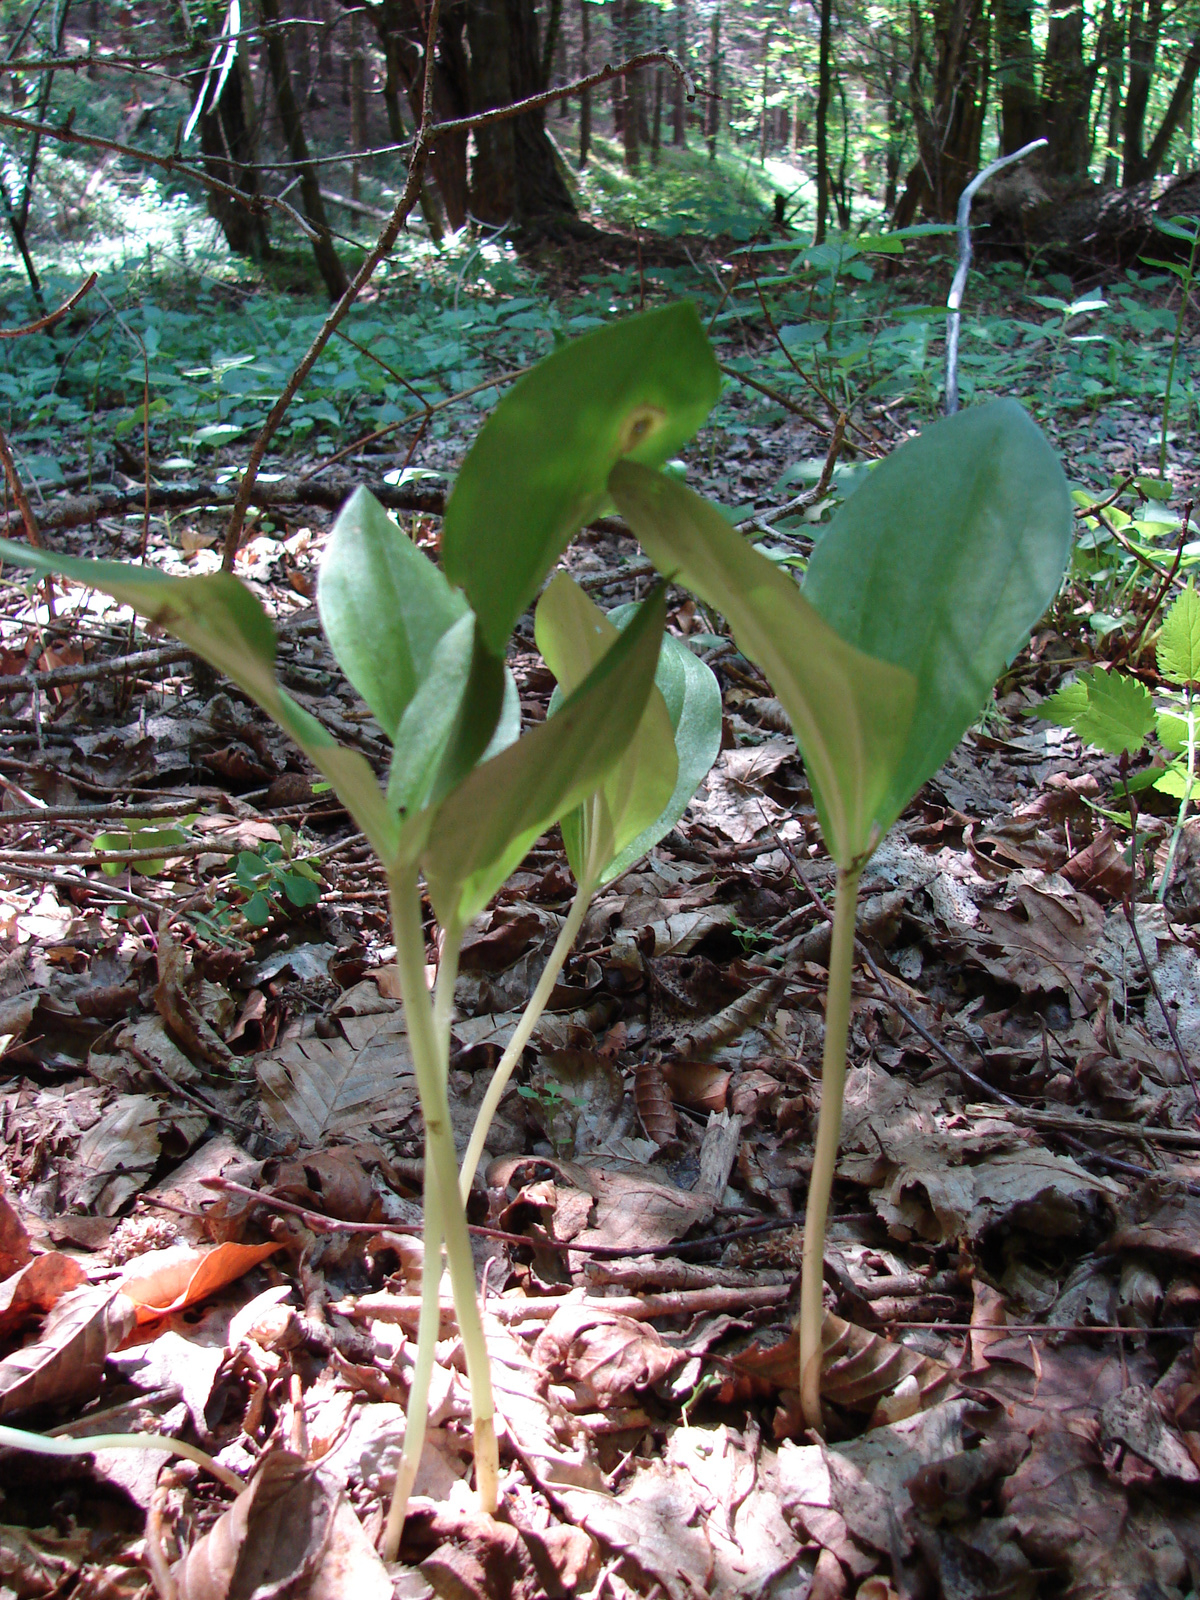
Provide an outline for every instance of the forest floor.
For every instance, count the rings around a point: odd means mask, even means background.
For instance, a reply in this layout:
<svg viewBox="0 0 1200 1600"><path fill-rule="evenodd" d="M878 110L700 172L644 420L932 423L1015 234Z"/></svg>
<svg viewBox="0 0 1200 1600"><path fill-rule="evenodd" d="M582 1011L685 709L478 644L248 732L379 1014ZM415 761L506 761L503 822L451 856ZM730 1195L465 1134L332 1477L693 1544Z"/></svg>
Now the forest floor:
<svg viewBox="0 0 1200 1600"><path fill-rule="evenodd" d="M225 1600L266 1590L302 1597L738 1596L1177 1599L1200 1592L1200 991L1200 826L1186 826L1165 900L1153 897L1173 818L1162 804L1142 816L1135 884L1124 830L1107 812L1117 766L1034 712L1071 665L1120 655L1155 687L1147 620L1159 576L1112 544L1105 569L1077 570L982 720L883 842L863 881L845 1122L826 1260L825 1441L805 1433L798 1409L795 1323L804 1208L817 1106L832 874L797 751L769 685L692 600L675 591L668 624L711 662L725 692L723 750L678 828L597 901L493 1129L472 1215L501 1417L502 1516L474 1511L463 1357L446 1301L424 1463L396 1567L376 1555L404 1424L419 1298L422 1131L390 943L384 881L362 839L270 723L183 651L143 633L128 611L68 582L46 593L4 574L0 863L0 1110L7 1198L0 1200L0 1418L62 1437L147 1431L191 1440L252 1485L239 1496L164 1452L105 1450L67 1460L0 1450L0 1580L11 1595ZM572 887L557 834L543 839L467 939L456 994L450 1098L459 1145L564 916ZM310 599L333 511L281 493L236 563L279 627L279 678L305 707L384 769L386 741L332 662ZM752 521L781 558L810 547L805 525L771 522L788 468L824 458L829 430L784 408L766 423L746 405L689 452L689 481ZM1152 401L1050 422L1067 457L1098 447L1117 480L1155 472L1158 414ZM145 558L180 574L215 566L215 491L148 517ZM77 525L40 506L55 546L82 555L136 554L144 534L133 481L113 469L117 498ZM568 568L606 606L639 597L648 573L631 538L606 524L573 544ZM384 494L383 467L452 472L464 443L452 433L356 463ZM859 462L900 442L912 410L872 401L852 412ZM522 624L511 659L527 723L544 718L553 681ZM416 510L401 525L434 554L440 520ZM1175 501L1191 498L1190 462L1171 453ZM273 464L291 484L316 457L292 454ZM1162 565L1182 541L1177 517L1161 533Z"/></svg>

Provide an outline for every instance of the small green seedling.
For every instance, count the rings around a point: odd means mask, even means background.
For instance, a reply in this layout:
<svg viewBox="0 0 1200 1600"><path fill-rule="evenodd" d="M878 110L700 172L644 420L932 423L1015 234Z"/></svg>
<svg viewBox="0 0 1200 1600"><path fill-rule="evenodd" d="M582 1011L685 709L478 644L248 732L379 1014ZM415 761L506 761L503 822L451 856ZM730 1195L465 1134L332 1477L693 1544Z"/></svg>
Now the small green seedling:
<svg viewBox="0 0 1200 1600"><path fill-rule="evenodd" d="M167 858L172 848L188 844L190 824L196 820L194 816L181 818L177 826L165 827L156 823L131 820L124 829L99 833L92 841L97 852L126 852L160 848L164 849L164 857L131 861L127 864L137 874L150 877L158 876L165 871ZM109 861L101 863L101 870L106 876L117 877L126 869L126 863Z"/></svg>
<svg viewBox="0 0 1200 1600"><path fill-rule="evenodd" d="M1014 402L1001 401L939 421L886 459L840 509L813 552L803 591L781 569L748 546L721 513L678 482L630 461L617 462L608 480L613 497L660 571L676 576L728 620L739 649L765 671L792 722L809 775L825 840L838 868L822 1071L822 1099L806 1215L800 1317L801 1404L808 1426L822 1428L820 1397L823 1257L827 1213L840 1135L853 965L855 907L860 874L883 835L980 714L998 677L1057 592L1069 553L1072 525L1068 488L1059 463L1041 433Z"/></svg>
<svg viewBox="0 0 1200 1600"><path fill-rule="evenodd" d="M693 307L678 304L595 332L550 356L515 386L492 415L466 459L446 512L443 575L365 492L354 494L335 524L319 577L318 607L333 653L393 744L385 788L360 753L340 745L275 679L275 630L255 596L228 573L176 579L146 567L81 560L0 540L0 559L100 588L174 634L226 675L300 745L369 841L386 870L406 1025L425 1126L425 1262L417 1353L401 1460L383 1550L393 1560L422 1447L439 1315L440 1258L444 1246L471 1389L477 1493L483 1510L497 1507L498 1455L490 1375L464 1204L497 1102L547 1002L596 888L620 872L673 827L720 747L720 694L712 674L681 645L664 640L665 596L661 588L634 610L609 621L564 573L555 577L537 604L536 637L564 691L551 716L522 735L515 687L503 661L509 634L583 521L604 507L608 472L623 455L656 469L698 428L718 396L719 372ZM453 995L463 934L539 836L560 820L578 890L555 947L482 1105L460 1173L454 1147L447 1088ZM434 994L428 992L420 875L444 935ZM243 866L255 894L278 865L261 852Z"/></svg>
<svg viewBox="0 0 1200 1600"><path fill-rule="evenodd" d="M1038 714L1047 721L1071 728L1086 745L1123 758L1123 764L1141 750L1154 732L1168 759L1144 772L1124 777L1117 798L1150 787L1179 801L1179 809L1156 895L1165 900L1189 807L1200 786L1197 769L1200 750L1200 599L1190 579L1165 615L1157 644L1157 662L1160 675L1175 688L1162 688L1154 696L1136 677L1098 666L1085 671L1044 701Z"/></svg>
<svg viewBox="0 0 1200 1600"><path fill-rule="evenodd" d="M282 910L286 904L301 910L318 904L323 881L314 860L294 856L294 836L286 839L281 828L282 844L267 843L257 852L241 852L238 856L235 871L236 884L248 895L240 910L242 915L253 927L266 927L273 910Z"/></svg>

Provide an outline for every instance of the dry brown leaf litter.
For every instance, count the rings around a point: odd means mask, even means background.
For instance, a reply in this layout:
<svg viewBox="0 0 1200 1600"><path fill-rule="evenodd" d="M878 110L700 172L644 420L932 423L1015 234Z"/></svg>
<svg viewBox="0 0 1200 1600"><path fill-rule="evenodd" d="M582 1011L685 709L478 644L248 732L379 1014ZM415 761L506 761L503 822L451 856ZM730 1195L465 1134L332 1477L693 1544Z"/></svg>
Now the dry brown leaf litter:
<svg viewBox="0 0 1200 1600"><path fill-rule="evenodd" d="M105 1453L69 1466L4 1454L0 1573L12 1593L147 1594L151 1584L214 1600L281 1583L291 1594L926 1596L1187 1596L1200 1577L1200 1393L1199 1129L1194 1101L1121 910L1121 845L1086 806L1103 790L1070 741L1024 717L1024 692L1009 695L1007 731L973 734L871 863L861 928L883 978L859 965L837 1220L827 1256L827 1444L797 1435L791 1320L820 1046L825 925L795 872L819 895L830 882L803 773L767 690L745 663L729 662L727 747L684 822L650 858L598 899L490 1140L489 1190L476 1211L506 1462L506 1521L477 1517L469 1495L469 1404L448 1300L416 1515L393 1573L373 1554L403 1430L420 1278L420 1131L378 875L330 801L314 801L293 752L236 698L195 691L185 665L151 691L98 677L54 706L10 697L5 810L75 812L5 826L0 901L7 956L0 975L6 1201L0 1212L0 1402L6 1420L45 1430L154 1429L202 1443L248 1482L237 1502L184 1464ZM451 1086L456 1132L464 1143L485 1081L555 935L571 885L549 840L470 936L458 990ZM278 841L285 822L323 862L320 907L218 945L203 931L234 852ZM384 749L257 539L252 577L282 620L284 673L312 711L375 757ZM1137 908L1142 943L1185 1050L1200 1042L1194 830L1168 906ZM164 875L103 879L85 857L122 805L194 814L199 849L169 856ZM65 614L96 659L115 647L120 614L68 588ZM542 715L549 683L530 655L516 663L529 713ZM9 637L29 626L21 595L8 591ZM588 566L602 573L618 549L597 539Z"/></svg>

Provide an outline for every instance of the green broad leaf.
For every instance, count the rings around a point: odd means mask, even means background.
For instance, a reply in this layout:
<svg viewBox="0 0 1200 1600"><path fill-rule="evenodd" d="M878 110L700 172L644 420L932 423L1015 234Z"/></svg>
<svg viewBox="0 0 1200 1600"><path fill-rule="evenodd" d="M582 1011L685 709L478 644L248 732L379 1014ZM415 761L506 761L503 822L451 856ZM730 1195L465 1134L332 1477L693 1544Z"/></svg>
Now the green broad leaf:
<svg viewBox="0 0 1200 1600"><path fill-rule="evenodd" d="M876 823L885 831L926 781L936 773L987 703L995 683L1056 595L1070 554L1073 520L1068 485L1056 455L1034 423L1014 401L1002 400L936 422L885 460L841 507L811 555L802 593L840 638L863 654L909 672L917 682L915 706L904 749L875 812Z"/></svg>
<svg viewBox="0 0 1200 1600"><path fill-rule="evenodd" d="M1072 729L1084 743L1110 754L1133 753L1140 750L1146 738L1156 725L1153 698L1138 680L1122 673L1098 667L1082 672L1072 684L1065 686L1044 702L1037 712L1043 719Z"/></svg>
<svg viewBox="0 0 1200 1600"><path fill-rule="evenodd" d="M625 751L584 804L562 818L563 842L576 882L594 886L607 879L612 862L657 821L672 796L679 772L674 733L665 699L656 686L651 688L640 720ZM619 637L617 628L566 573L555 575L538 603L535 628L538 647L559 684L559 705L584 682ZM553 717L558 708L552 699L549 715Z"/></svg>
<svg viewBox="0 0 1200 1600"><path fill-rule="evenodd" d="M261 892L255 891L240 909L247 922L256 927L265 927L269 921L270 913L270 905L266 895Z"/></svg>
<svg viewBox="0 0 1200 1600"><path fill-rule="evenodd" d="M1179 593L1164 619L1157 644L1157 659L1159 670L1166 679L1182 686L1200 682L1200 598L1190 578L1186 588Z"/></svg>
<svg viewBox="0 0 1200 1600"><path fill-rule="evenodd" d="M122 563L75 558L0 539L0 559L45 575L62 574L127 604L176 637L237 684L301 747L329 782L383 861L391 860L399 843L399 826L364 755L343 747L281 688L275 677L276 640L272 624L255 596L231 574L222 572L190 578L170 577L151 568Z"/></svg>
<svg viewBox="0 0 1200 1600"><path fill-rule="evenodd" d="M509 633L574 533L607 505L606 481L613 463L623 456L655 466L674 456L703 423L720 393L720 372L693 305L678 303L597 329L558 349L512 387L489 417L465 459L445 513L442 552L447 577L464 590L476 614L487 648L502 657Z"/></svg>
<svg viewBox="0 0 1200 1600"><path fill-rule="evenodd" d="M660 572L683 583L727 619L740 652L763 668L790 718L808 770L826 841L838 865L849 868L874 847L883 826L883 807L905 749L917 688L911 673L865 655L840 639L785 572L754 550L714 507L680 483L629 462L620 462L609 477L612 496Z"/></svg>
<svg viewBox="0 0 1200 1600"><path fill-rule="evenodd" d="M112 852L159 847L181 846L188 842L186 834L175 828L165 829L139 826L133 823L128 830L101 833L95 836L93 843L96 850L102 852ZM154 858L127 863L136 874L150 877L157 876L165 870L167 860ZM101 871L105 876L118 877L125 871L126 863L106 862L101 864Z"/></svg>
<svg viewBox="0 0 1200 1600"><path fill-rule="evenodd" d="M1186 752L1189 742L1189 720L1191 725L1190 732L1190 741L1194 745L1200 742L1200 727L1195 712L1189 717L1158 709L1156 713L1156 733L1160 743L1170 752L1177 755Z"/></svg>
<svg viewBox="0 0 1200 1600"><path fill-rule="evenodd" d="M665 618L665 595L661 590L644 602L637 616L557 712L496 757L475 768L432 814L420 814L406 829L405 848L419 844L431 901L442 925L468 922L481 910L538 837L591 794L624 751L639 724L653 685Z"/></svg>
<svg viewBox="0 0 1200 1600"><path fill-rule="evenodd" d="M299 909L317 904L320 898L320 886L306 876L295 873L284 873L281 879L283 890L288 900Z"/></svg>
<svg viewBox="0 0 1200 1600"><path fill-rule="evenodd" d="M318 576L317 600L322 626L344 674L365 701L389 739L394 742L405 710L430 671L435 651L447 632L468 614L467 604L428 557L406 536L371 494L359 487L336 519Z"/></svg>
<svg viewBox="0 0 1200 1600"><path fill-rule="evenodd" d="M462 727L459 739L453 738L467 707L478 702L468 698L475 639L474 618L468 613L444 635L434 653L428 674L409 703L396 734L387 792L389 803L403 816L443 798L478 760L488 760L514 742L520 733L520 700L515 680L507 667L502 668L500 712L486 749L479 753L478 745L492 716L496 684L488 684L487 705L474 734ZM495 658L485 657L488 667Z"/></svg>
<svg viewBox="0 0 1200 1600"><path fill-rule="evenodd" d="M665 702L674 735L678 773L674 789L663 810L653 823L619 852L600 878L602 883L616 880L647 852L681 819L695 792L719 755L722 732L722 700L720 686L714 673L685 643L669 634L665 634L654 681ZM636 605L629 604L613 609L607 617L617 628L624 628L636 612ZM564 819L563 828L565 838L568 819Z"/></svg>
<svg viewBox="0 0 1200 1600"><path fill-rule="evenodd" d="M1154 789L1176 799L1194 799L1200 792L1200 778L1193 777L1189 782L1186 766L1180 763L1168 766L1156 780L1153 785Z"/></svg>

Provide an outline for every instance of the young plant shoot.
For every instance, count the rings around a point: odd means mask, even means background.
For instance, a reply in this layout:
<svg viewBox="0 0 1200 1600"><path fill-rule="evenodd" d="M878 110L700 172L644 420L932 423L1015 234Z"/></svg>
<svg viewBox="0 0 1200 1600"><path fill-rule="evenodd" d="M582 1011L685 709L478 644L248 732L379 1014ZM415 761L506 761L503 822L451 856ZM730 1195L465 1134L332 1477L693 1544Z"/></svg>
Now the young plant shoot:
<svg viewBox="0 0 1200 1600"><path fill-rule="evenodd" d="M383 1552L394 1559L424 1437L444 1247L471 1390L477 1493L485 1512L498 1504L498 1450L490 1376L464 1204L496 1105L544 1008L596 887L625 869L675 824L720 746L720 693L711 672L675 641L664 641L665 597L662 588L612 625L564 573L555 578L538 604L537 636L564 691L547 721L520 736L518 700L503 660L509 634L580 525L605 503L607 474L622 454L656 468L700 425L719 393L717 366L692 306L678 305L594 333L551 356L511 390L470 451L446 514L445 577L363 490L353 496L335 525L320 576L317 605L334 654L391 741L394 754L384 789L362 755L338 744L276 681L274 627L256 598L231 574L176 579L139 565L76 559L0 540L0 558L103 590L177 636L227 676L293 738L333 788L385 867L406 1025L425 1129L425 1252L419 1339L402 1456ZM539 837L560 819L579 888L560 937L483 1105L460 1173L451 1129L448 1080L453 995L463 934ZM434 994L428 992L420 876L444 935ZM486 492L499 485L507 498L504 516L492 516Z"/></svg>
<svg viewBox="0 0 1200 1600"><path fill-rule="evenodd" d="M824 1231L840 1134L859 876L883 835L981 712L996 681L1058 589L1073 525L1067 487L1051 447L1017 404L999 401L937 423L874 470L820 537L803 585L751 547L719 510L659 469L702 424L720 391L717 365L692 306L674 305L596 331L558 350L511 388L477 436L446 509L440 572L362 490L338 517L320 575L317 604L334 654L393 745L385 788L359 753L341 746L277 684L274 629L256 598L229 574L177 579L140 566L78 560L0 540L2 559L98 587L165 627L229 677L298 743L333 788L385 866L406 1022L425 1126L425 1255L419 1337L404 1446L383 1552L393 1557L421 1449L437 1325L443 1247L471 1383L477 1488L482 1509L496 1507L498 1459L492 1392L464 1206L494 1112L552 991L596 888L622 874L677 821L720 747L721 696L710 670L665 631L665 592L606 617L565 573L555 574L536 604L536 642L559 683L546 722L521 735L516 689L503 661L509 636L581 526L615 502L666 579L683 583L727 621L739 649L765 671L792 722L838 877L826 1016L822 1100L806 1221L800 1326L801 1392L806 1421L819 1428ZM486 1094L460 1170L449 1121L448 1070L454 987L463 935L538 837L558 821L577 890L556 945ZM435 991L426 986L420 877L443 934Z"/></svg>
<svg viewBox="0 0 1200 1600"><path fill-rule="evenodd" d="M822 1070L822 1098L805 1223L800 1320L801 1405L809 1427L823 1427L820 1399L823 1257L826 1221L840 1135L853 968L855 905L861 872L886 831L979 715L995 682L1057 591L1068 557L1072 525L1069 493L1060 465L1042 434L1015 403L1003 400L938 422L890 456L845 503L816 545L802 591L773 563L747 545L720 512L672 478L628 460L616 463L609 480L614 499L660 571L674 575L726 618L740 650L764 670L791 720L808 771L822 831L838 869Z"/></svg>

